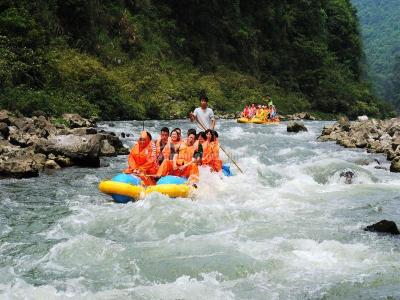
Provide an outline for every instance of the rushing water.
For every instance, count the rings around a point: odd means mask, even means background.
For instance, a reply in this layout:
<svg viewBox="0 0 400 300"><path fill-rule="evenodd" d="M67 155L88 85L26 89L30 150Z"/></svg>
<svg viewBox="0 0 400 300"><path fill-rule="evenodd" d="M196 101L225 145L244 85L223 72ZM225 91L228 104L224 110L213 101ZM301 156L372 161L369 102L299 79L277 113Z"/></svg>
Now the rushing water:
<svg viewBox="0 0 400 300"><path fill-rule="evenodd" d="M140 202L125 204L110 204L108 196L98 193L97 186L100 180L111 177L125 167L127 157L105 158L101 169L69 168L32 179L0 181L0 299L62 299L66 298L97 299L400 299L400 239L364 232L362 227L383 219L395 220L400 225L400 175L376 168L378 159L385 167L389 166L383 156L368 154L364 151L344 149L333 143L320 143L315 140L325 123L321 122L306 123L309 133L288 134L284 123L278 126L238 124L233 121L223 121L219 124L220 142L238 162L245 173L223 179L202 169L200 186L195 200L171 199L155 194ZM136 134L141 128L141 122L113 122L99 125L108 130ZM145 125L155 137L162 126L182 126L184 133L190 124L185 121L173 122L149 121ZM346 184L340 173L349 169L355 173L354 184ZM373 162L362 167L355 162L362 158ZM123 140L130 147L134 140L133 135Z"/></svg>

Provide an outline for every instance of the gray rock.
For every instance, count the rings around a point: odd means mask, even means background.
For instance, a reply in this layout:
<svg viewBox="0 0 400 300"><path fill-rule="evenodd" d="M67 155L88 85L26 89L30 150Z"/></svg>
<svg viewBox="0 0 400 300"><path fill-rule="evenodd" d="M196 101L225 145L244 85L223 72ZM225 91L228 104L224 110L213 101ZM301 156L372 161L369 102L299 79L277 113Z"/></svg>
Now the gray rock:
<svg viewBox="0 0 400 300"><path fill-rule="evenodd" d="M76 164L81 166L85 166L98 167L100 164L100 143L103 138L101 135L96 134L96 135L79 136L71 135L61 135L50 138L47 140L42 139L41 141L36 144L36 150L37 152L46 154L53 153L57 155L68 157Z"/></svg>
<svg viewBox="0 0 400 300"><path fill-rule="evenodd" d="M71 159L67 157L61 156L57 156L55 159L55 160L59 166L64 167L69 167L73 165L73 163Z"/></svg>
<svg viewBox="0 0 400 300"><path fill-rule="evenodd" d="M287 132L293 132L297 133L301 131L308 131L303 122L299 121L289 121L287 125Z"/></svg>
<svg viewBox="0 0 400 300"><path fill-rule="evenodd" d="M394 158L391 163L390 167L390 171L393 172L400 172L400 156L398 156Z"/></svg>
<svg viewBox="0 0 400 300"><path fill-rule="evenodd" d="M68 124L70 128L89 127L94 127L95 125L92 121L84 118L77 114L63 114L62 117Z"/></svg>
<svg viewBox="0 0 400 300"><path fill-rule="evenodd" d="M56 161L52 160L47 160L45 163L45 169L52 170L59 169L61 168L57 163Z"/></svg>
<svg viewBox="0 0 400 300"><path fill-rule="evenodd" d="M100 155L103 156L116 156L117 154L115 148L111 145L107 139L105 139L101 141L100 150Z"/></svg>

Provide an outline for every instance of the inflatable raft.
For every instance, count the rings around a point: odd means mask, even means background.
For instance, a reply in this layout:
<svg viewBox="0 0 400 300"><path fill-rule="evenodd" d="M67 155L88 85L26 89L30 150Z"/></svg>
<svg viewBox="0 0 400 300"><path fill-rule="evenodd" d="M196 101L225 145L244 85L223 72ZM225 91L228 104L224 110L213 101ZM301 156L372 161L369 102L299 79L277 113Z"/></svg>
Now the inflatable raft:
<svg viewBox="0 0 400 300"><path fill-rule="evenodd" d="M99 190L104 193L112 196L113 200L118 203L126 203L132 201L136 201L145 197L145 195L155 192L163 194L172 198L180 197L184 198L188 198L192 190L191 186L187 184L187 179L175 176L166 176L159 179L156 185L147 187L143 186L140 178L132 174L126 174L122 173L117 175L110 180L102 181L99 185Z"/></svg>
<svg viewBox="0 0 400 300"><path fill-rule="evenodd" d="M258 118L254 118L250 119L249 118L241 117L242 118L238 118L237 121L239 123L245 123L262 124L271 125L275 124L279 124L280 122L281 121L277 118L270 120L263 120Z"/></svg>
<svg viewBox="0 0 400 300"><path fill-rule="evenodd" d="M142 181L137 175L121 173L115 176L110 180L106 180L101 182L98 187L100 191L111 196L116 203L125 203L142 199L147 195L152 193L157 192L172 198L187 198L191 197L194 187L188 183L186 178L168 175L159 179L156 185L148 186L147 187L143 186ZM222 167L222 174L227 177L233 176L231 171L229 165L225 164Z"/></svg>

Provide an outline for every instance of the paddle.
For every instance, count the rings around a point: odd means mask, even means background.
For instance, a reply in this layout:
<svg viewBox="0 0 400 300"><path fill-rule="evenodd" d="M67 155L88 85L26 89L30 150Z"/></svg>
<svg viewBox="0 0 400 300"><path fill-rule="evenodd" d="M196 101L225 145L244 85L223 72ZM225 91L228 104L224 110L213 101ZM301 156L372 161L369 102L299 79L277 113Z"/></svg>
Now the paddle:
<svg viewBox="0 0 400 300"><path fill-rule="evenodd" d="M236 162L235 162L233 158L228 155L228 154L220 144L221 143L218 143L219 147L225 154L234 164L243 175L243 172ZM207 129L198 119L196 115L195 119L196 121L200 126L203 130L207 130Z"/></svg>

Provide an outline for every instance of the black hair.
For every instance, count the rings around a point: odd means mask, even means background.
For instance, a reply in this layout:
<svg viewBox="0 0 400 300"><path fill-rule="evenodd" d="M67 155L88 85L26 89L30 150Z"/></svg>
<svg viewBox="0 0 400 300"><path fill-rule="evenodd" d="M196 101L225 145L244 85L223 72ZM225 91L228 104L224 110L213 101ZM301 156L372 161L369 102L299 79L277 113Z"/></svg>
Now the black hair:
<svg viewBox="0 0 400 300"><path fill-rule="evenodd" d="M208 102L208 97L204 95L200 96L200 101L204 100L204 101Z"/></svg>
<svg viewBox="0 0 400 300"><path fill-rule="evenodd" d="M165 127L164 126L161 130L161 132L165 132L168 133L169 136L169 128Z"/></svg>
<svg viewBox="0 0 400 300"><path fill-rule="evenodd" d="M196 137L196 129L192 128L190 129L188 129L187 134L188 137L190 134L194 134Z"/></svg>
<svg viewBox="0 0 400 300"><path fill-rule="evenodd" d="M211 134L211 141L214 141L215 137L214 135L214 131L210 129L207 129L205 132L206 135L209 131Z"/></svg>
<svg viewBox="0 0 400 300"><path fill-rule="evenodd" d="M182 131L181 130L180 128L175 128L171 131L170 135L172 135L173 132L176 132L179 136L178 131Z"/></svg>
<svg viewBox="0 0 400 300"><path fill-rule="evenodd" d="M148 132L146 132L147 134L148 139L151 141L152 139L152 137L150 133Z"/></svg>
<svg viewBox="0 0 400 300"><path fill-rule="evenodd" d="M206 139L206 133L203 131L199 132L197 135L197 139L200 137L198 136L202 136L205 141Z"/></svg>
<svg viewBox="0 0 400 300"><path fill-rule="evenodd" d="M213 134L215 138L218 138L218 134L217 131L213 130Z"/></svg>

